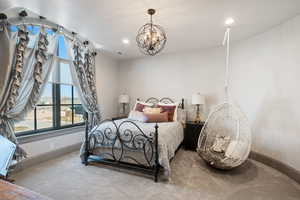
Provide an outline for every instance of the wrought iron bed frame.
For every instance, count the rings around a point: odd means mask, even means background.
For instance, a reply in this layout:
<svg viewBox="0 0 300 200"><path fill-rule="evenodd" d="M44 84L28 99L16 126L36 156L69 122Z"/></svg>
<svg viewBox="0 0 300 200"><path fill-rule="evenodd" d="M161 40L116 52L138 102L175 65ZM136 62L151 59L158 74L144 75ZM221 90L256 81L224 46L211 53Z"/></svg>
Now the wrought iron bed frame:
<svg viewBox="0 0 300 200"><path fill-rule="evenodd" d="M157 182L158 178L159 171L161 167L159 163L158 142L158 129L159 127L157 123L155 125L155 131L150 133L147 136L143 131L137 124L132 121L126 120L117 125L114 120L106 120L102 121L95 126L110 122L116 130L114 131L109 127L102 130L97 130L96 128L90 129L88 119L86 119L85 140L85 148L83 164L87 165L92 162L100 163L112 166L115 166L127 169L132 169L140 171L150 175L154 175L154 181ZM93 152L97 144L103 144L104 140L112 141L112 145L107 147L111 148L111 153L103 153L101 158L100 154L96 155ZM139 162L134 157L128 156L123 152L127 150L143 150L146 165ZM159 99L152 97L146 100L147 103L152 103L156 104L160 102L166 103L168 104L175 102L171 99L166 97ZM121 128L125 124L130 124L138 130L138 134L134 135L130 129L126 129L122 131ZM184 99L182 99L181 104L178 106L182 109L184 109ZM117 149L122 152L118 157L115 153L116 148ZM148 145L148 151L150 148L150 156L146 153ZM123 159L131 160L136 163L127 162ZM114 147L118 140L120 146ZM93 139L94 145L90 145ZM111 158L105 158L104 156L107 156ZM93 131L89 134L89 130ZM96 133L98 138L95 137Z"/></svg>

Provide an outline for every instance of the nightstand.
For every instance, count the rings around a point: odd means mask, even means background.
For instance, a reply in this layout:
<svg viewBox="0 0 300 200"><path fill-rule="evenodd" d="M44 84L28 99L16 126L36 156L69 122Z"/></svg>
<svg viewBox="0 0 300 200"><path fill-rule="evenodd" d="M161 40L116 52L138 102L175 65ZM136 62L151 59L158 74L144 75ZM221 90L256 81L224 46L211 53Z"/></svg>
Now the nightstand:
<svg viewBox="0 0 300 200"><path fill-rule="evenodd" d="M187 121L186 124L184 132L184 139L183 144L185 149L187 150L191 150L196 151L198 143L198 139L201 131L204 125L204 122L198 123L193 122L191 121Z"/></svg>

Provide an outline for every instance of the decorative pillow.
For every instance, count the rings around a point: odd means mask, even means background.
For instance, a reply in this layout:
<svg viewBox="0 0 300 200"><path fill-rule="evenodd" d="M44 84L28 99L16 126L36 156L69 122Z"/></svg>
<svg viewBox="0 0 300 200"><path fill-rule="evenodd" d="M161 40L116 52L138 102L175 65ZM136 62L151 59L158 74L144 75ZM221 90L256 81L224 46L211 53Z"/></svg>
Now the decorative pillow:
<svg viewBox="0 0 300 200"><path fill-rule="evenodd" d="M154 107L156 108L148 107L145 106L143 110L143 113L148 114L157 114L161 113L162 109L160 108Z"/></svg>
<svg viewBox="0 0 300 200"><path fill-rule="evenodd" d="M129 119L138 121L146 123L144 122L147 122L148 118L143 112L135 111L130 111L128 118Z"/></svg>
<svg viewBox="0 0 300 200"><path fill-rule="evenodd" d="M143 112L144 107L148 106L146 107L151 107L154 105L152 103L148 103L141 101L139 101L137 100L133 110L141 112Z"/></svg>
<svg viewBox="0 0 300 200"><path fill-rule="evenodd" d="M168 104L160 103L156 106L162 109L162 112L168 112L168 121L172 122L173 121L177 121L177 115L178 103L172 104Z"/></svg>
<svg viewBox="0 0 300 200"><path fill-rule="evenodd" d="M168 113L166 112L162 112L164 113L150 114L144 114L146 115L148 119L147 122L151 123L152 122L168 122Z"/></svg>

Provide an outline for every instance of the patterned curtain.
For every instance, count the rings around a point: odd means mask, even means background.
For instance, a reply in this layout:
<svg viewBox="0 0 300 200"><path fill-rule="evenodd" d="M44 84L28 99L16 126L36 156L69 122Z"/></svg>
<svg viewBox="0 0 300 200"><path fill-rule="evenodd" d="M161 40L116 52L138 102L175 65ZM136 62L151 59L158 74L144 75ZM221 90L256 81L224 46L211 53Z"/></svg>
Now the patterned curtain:
<svg viewBox="0 0 300 200"><path fill-rule="evenodd" d="M78 91L78 95L84 109L88 114L88 119L89 129L91 129L97 124L101 121L101 113L98 102L97 96L95 74L95 59L96 53L90 50L87 46L80 43L76 41L68 40L67 38L66 43L66 48L68 49L68 53L69 57L74 61L70 63L70 67L72 79L74 85ZM80 154L81 160L84 161L85 147L85 143L84 141L82 147L81 145Z"/></svg>
<svg viewBox="0 0 300 200"><path fill-rule="evenodd" d="M22 120L27 113L32 110L37 103L43 90L46 81L47 81L49 73L57 58L52 54L57 51L57 47L58 41L55 34L51 36L47 35L43 28L37 36L30 35L26 26L24 25L20 25L17 32L11 32L8 25L4 23L1 24L0 33L1 53L0 58L2 59L1 64L3 75L5 77L0 90L1 95L0 98L0 134L17 144L16 159L20 159L27 156L25 152L18 144L14 131L14 121ZM27 48L31 38L37 40L32 48Z"/></svg>
<svg viewBox="0 0 300 200"><path fill-rule="evenodd" d="M78 91L78 94L83 106L83 107L88 114L88 118L89 124L91 128L98 123L101 119L101 115L98 102L97 96L95 74L95 56L97 55L86 46L76 41L66 40L68 51L69 49L69 55L73 61L70 68L71 69L72 79L75 86Z"/></svg>

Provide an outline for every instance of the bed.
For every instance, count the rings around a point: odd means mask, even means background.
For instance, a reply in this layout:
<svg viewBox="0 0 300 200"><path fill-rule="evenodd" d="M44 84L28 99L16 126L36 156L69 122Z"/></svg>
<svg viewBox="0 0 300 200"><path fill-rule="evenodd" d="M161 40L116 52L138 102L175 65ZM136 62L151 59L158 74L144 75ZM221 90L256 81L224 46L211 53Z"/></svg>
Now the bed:
<svg viewBox="0 0 300 200"><path fill-rule="evenodd" d="M86 128L85 141L82 146L81 153L82 162L86 165L96 162L137 171L152 175L156 183L158 180L158 176L162 174L164 179L168 179L171 173L170 162L181 145L183 140L183 123L184 118L181 117L183 120L177 120L172 122L146 123L126 118L117 120L105 120L91 128L86 119ZM175 102L169 98L155 99L157 98L150 98L145 101L154 104L161 102L165 104L171 104ZM181 116L184 111L184 101L183 98L178 107L177 114Z"/></svg>

